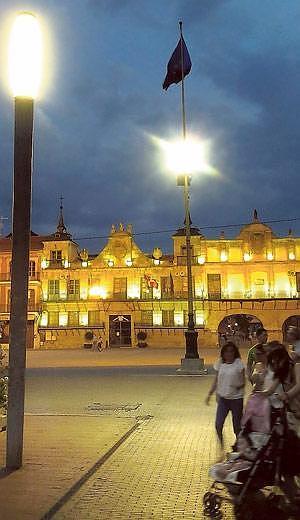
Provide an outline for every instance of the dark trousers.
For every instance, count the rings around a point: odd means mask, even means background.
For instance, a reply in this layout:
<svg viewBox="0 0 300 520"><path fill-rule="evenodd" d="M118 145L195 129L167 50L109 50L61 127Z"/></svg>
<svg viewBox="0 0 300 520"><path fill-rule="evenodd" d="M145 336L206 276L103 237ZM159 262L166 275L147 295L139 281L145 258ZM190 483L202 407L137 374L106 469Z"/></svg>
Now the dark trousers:
<svg viewBox="0 0 300 520"><path fill-rule="evenodd" d="M243 411L243 398L233 399L227 399L219 396L218 400L215 427L220 441L223 442L223 427L224 423L229 411L231 411L233 428L235 435L237 436L241 429L241 422Z"/></svg>

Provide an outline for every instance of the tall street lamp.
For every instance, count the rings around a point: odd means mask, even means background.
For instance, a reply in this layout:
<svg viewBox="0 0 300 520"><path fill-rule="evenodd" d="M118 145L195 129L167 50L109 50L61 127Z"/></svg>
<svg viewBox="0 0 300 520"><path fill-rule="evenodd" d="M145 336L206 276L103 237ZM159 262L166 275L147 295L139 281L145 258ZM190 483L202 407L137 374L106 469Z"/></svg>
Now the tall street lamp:
<svg viewBox="0 0 300 520"><path fill-rule="evenodd" d="M193 173L207 171L208 167L206 161L206 147L205 143L186 138L182 140L174 143L165 143L164 146L166 151L167 163L168 168L178 175L177 182L178 186L183 186L184 190L185 226L186 250L187 275L188 295L188 327L185 333L185 339L186 343L185 356L181 361L181 369L189 371L196 371L203 370L204 366L204 360L199 357L197 343L198 333L195 329L192 266L191 243L190 195L189 188L191 181L191 177Z"/></svg>
<svg viewBox="0 0 300 520"><path fill-rule="evenodd" d="M34 99L37 94L40 81L42 56L41 33L37 19L30 13L22 12L17 17L12 28L9 49L9 78L15 102L14 162L13 203L11 290L9 349L9 368L7 434L6 467L11 470L20 468L22 464L23 445L24 409L26 350L28 295L28 275L30 248L30 232L32 168L33 114Z"/></svg>

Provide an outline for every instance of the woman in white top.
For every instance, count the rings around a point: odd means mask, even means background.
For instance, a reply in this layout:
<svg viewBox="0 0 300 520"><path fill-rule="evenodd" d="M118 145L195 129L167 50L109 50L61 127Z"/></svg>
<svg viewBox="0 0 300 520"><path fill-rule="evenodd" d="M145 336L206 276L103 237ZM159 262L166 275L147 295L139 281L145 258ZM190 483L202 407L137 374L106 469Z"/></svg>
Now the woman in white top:
<svg viewBox="0 0 300 520"><path fill-rule="evenodd" d="M224 423L229 411L231 411L233 428L236 437L241 430L241 422L243 410L243 402L245 382L245 368L240 358L239 350L233 342L228 342L221 348L221 359L213 366L216 371L216 375L210 390L206 399L206 404L209 404L210 397L215 391L217 396L217 408L215 425L217 434L222 446L223 446L223 429Z"/></svg>

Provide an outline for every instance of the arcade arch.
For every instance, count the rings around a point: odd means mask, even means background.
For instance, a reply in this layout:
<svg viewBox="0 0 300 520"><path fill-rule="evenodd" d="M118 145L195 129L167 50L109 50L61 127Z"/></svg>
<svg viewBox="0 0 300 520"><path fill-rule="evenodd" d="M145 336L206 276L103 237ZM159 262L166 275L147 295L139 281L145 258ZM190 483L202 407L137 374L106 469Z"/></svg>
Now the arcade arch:
<svg viewBox="0 0 300 520"><path fill-rule="evenodd" d="M232 314L222 319L218 327L218 343L221 348L226 341L231 341L235 343L238 348L250 348L255 341L255 335L256 331L259 327L263 327L261 320L254 315L246 314Z"/></svg>
<svg viewBox="0 0 300 520"><path fill-rule="evenodd" d="M288 327L293 326L300 328L300 315L294 315L289 317L283 322L282 329L283 341L287 340L286 339L286 334Z"/></svg>

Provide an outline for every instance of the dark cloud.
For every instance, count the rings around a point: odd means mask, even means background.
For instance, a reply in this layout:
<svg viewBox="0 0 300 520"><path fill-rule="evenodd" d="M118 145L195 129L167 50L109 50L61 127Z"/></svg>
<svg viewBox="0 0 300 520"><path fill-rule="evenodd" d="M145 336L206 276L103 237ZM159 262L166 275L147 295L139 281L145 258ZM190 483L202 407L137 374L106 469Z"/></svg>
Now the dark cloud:
<svg viewBox="0 0 300 520"><path fill-rule="evenodd" d="M59 197L63 194L66 224L74 236L102 236L108 233L112 223L131 222L136 232L175 229L183 222L183 197L173 178L166 173L160 152L148 136L153 135L165 138L181 134L180 86L171 86L166 94L161 88L167 62L178 39L178 20L183 19L185 36L193 63L192 72L186 80L186 102L188 130L211 140L211 162L220 172L219 177L200 177L192 181L191 208L194 225L204 226L248 221L255 206L263 218L297 217L299 183L298 172L300 159L299 138L300 126L299 109L300 39L297 23L300 7L296 0L284 3L279 0L227 0L126 1L92 0L68 2L32 0L30 8L43 12L53 34L52 81L46 96L36 103L32 223L36 232L54 232L59 208ZM0 91L2 130L0 146L0 164L2 175L1 213L9 217L11 211L12 127L12 110L5 93ZM137 235L137 243L149 250L156 244L171 250L172 243L169 235ZM83 243L93 250L101 246L102 240L96 239ZM273 227L281 233L286 233L289 223ZM206 230L205 235L218 236L220 230ZM4 0L0 0L3 16L8 10ZM294 223L295 230L300 234L300 224ZM225 231L233 237L237 229ZM18 5L13 0L10 10Z"/></svg>

